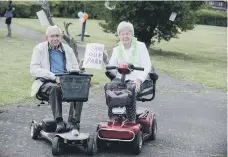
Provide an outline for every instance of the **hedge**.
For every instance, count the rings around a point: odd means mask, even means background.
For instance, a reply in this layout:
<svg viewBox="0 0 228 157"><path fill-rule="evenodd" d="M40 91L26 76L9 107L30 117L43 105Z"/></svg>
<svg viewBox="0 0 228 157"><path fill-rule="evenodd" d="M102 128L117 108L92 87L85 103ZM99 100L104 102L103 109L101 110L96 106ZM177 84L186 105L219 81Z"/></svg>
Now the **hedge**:
<svg viewBox="0 0 228 157"><path fill-rule="evenodd" d="M63 17L78 18L77 15L77 14L79 11L83 11L84 7L84 4L86 4L86 9L88 10L89 18L92 19L99 19L101 18L103 14L103 10L105 9L103 1L90 2L88 1L83 2L79 1L51 1L50 3L50 7L52 15L55 17ZM36 12L42 9L40 3L30 2L13 2L13 6L15 7L14 16L14 17L27 18L37 18ZM6 2L3 2L1 13L3 14L0 16L4 16L6 9Z"/></svg>
<svg viewBox="0 0 228 157"><path fill-rule="evenodd" d="M198 19L197 24L208 25L218 26L222 26L227 27L227 12L211 10L202 9L197 11L196 10L196 15Z"/></svg>
<svg viewBox="0 0 228 157"><path fill-rule="evenodd" d="M40 10L41 10L41 5L39 3L35 3L27 2L28 3L22 2L15 2L14 1L13 6L15 9L14 14L13 12L14 17L27 18L32 18L36 17L36 12ZM3 3L1 12L2 14L3 17L6 11L6 3Z"/></svg>
<svg viewBox="0 0 228 157"><path fill-rule="evenodd" d="M104 6L104 2L102 1L95 1L97 2L89 1L58 1L51 1L50 4L51 12L54 17L61 17L78 18L77 15L78 12L83 10L84 8L85 3L86 5L86 9L88 10L89 18L92 19L101 19L104 14L106 8ZM226 12L212 10L210 9L202 9L195 12L197 19L198 19L197 24L207 25L220 26L226 26L227 28L227 16ZM13 2L13 4L14 8L15 6L14 17L27 18L37 18L36 12L40 10L41 10L41 3L31 2L27 1L29 2ZM0 16L4 16L5 11L6 7L6 2L2 2L2 9L1 11L2 15Z"/></svg>

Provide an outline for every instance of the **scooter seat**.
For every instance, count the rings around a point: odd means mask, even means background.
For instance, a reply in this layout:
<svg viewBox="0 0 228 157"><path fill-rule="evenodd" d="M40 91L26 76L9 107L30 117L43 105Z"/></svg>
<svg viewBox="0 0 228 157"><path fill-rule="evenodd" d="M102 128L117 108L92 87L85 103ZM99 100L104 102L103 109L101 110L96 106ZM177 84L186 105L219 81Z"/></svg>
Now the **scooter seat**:
<svg viewBox="0 0 228 157"><path fill-rule="evenodd" d="M147 96L148 95L153 94L154 87L153 86L153 81L151 80L146 80L146 82L145 80L141 86L141 90L137 95L137 97Z"/></svg>

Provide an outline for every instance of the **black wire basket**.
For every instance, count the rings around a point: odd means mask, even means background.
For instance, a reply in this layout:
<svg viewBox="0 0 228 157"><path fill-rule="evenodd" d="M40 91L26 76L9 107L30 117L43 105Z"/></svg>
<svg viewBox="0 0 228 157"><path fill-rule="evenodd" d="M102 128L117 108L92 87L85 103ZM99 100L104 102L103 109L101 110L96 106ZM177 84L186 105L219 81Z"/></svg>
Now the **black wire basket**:
<svg viewBox="0 0 228 157"><path fill-rule="evenodd" d="M91 76L87 76L69 75L64 75L60 77L60 82L62 93L62 100L68 102L84 102L88 101L89 92L89 88L91 79Z"/></svg>

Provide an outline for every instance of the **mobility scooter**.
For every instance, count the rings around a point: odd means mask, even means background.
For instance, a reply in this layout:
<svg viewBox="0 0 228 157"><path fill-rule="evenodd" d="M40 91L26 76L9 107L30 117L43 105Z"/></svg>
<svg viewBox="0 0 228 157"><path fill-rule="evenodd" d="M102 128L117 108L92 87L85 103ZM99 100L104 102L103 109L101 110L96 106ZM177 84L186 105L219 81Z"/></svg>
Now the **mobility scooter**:
<svg viewBox="0 0 228 157"><path fill-rule="evenodd" d="M154 99L155 95L156 80L158 79L158 75L154 72L149 72L149 79L147 83L147 87L135 96L134 97L135 90L129 91L126 83L125 82L125 76L130 73L134 70L144 70L144 68L136 67L131 64L121 63L118 67L114 66L106 66L106 75L111 81L115 76L108 70L117 69L121 75L121 83L118 83L111 87L111 89L107 90L106 86L111 84L109 83L105 85L105 89L106 103L108 105L112 105L112 112L115 117L114 120L110 120L105 122L101 122L97 127L97 132L96 143L98 151L106 149L110 143L119 142L124 142L128 143L131 147L132 153L136 154L140 154L143 143L146 140L155 140L157 131L157 122L155 117L155 113L148 110L141 110L137 107L136 114L136 123L131 123L127 120L126 113L126 104L133 103L133 102L129 97L143 102L146 101L150 101ZM115 95L112 99L110 95ZM149 96L149 98L144 98L147 97Z"/></svg>
<svg viewBox="0 0 228 157"><path fill-rule="evenodd" d="M69 129L63 133L57 133L55 132L57 125L55 121L51 119L44 119L39 123L33 120L30 127L31 138L33 139L42 138L46 139L52 143L52 153L55 157L61 154L65 146L83 146L86 150L88 155L93 155L94 151L94 146L95 144L93 135L88 133L80 133L78 127L77 129L76 123L73 122L73 128ZM70 107L69 116L74 119L76 106L78 102L82 103L87 101L88 99L90 82L93 75L87 74L80 71L71 71L71 72L60 74L55 75L60 77L60 84L62 92L62 102L73 102ZM48 101L47 97L37 94L37 98L42 101Z"/></svg>

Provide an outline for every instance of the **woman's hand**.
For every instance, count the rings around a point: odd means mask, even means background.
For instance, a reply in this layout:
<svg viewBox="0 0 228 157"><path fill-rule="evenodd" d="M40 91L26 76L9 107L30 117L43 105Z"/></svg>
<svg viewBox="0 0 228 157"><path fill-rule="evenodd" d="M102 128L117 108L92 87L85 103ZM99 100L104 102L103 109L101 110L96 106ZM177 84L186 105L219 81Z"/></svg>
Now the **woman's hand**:
<svg viewBox="0 0 228 157"><path fill-rule="evenodd" d="M137 78L134 82L135 82L136 86L136 92L139 92L140 91L140 87L142 83L142 81L141 80Z"/></svg>
<svg viewBox="0 0 228 157"><path fill-rule="evenodd" d="M105 64L108 64L108 54L106 49L104 49L103 54L103 60Z"/></svg>

